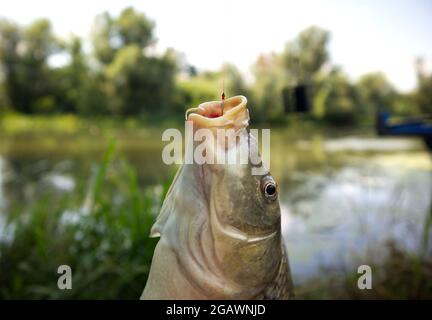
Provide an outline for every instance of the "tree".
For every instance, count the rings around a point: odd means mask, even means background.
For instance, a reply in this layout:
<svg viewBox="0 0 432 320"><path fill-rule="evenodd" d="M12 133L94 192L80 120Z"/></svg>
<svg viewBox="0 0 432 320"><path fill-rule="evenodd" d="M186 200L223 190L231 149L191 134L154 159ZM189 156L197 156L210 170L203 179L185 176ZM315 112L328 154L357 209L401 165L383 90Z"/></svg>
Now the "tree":
<svg viewBox="0 0 432 320"><path fill-rule="evenodd" d="M285 85L284 76L280 55L274 54L267 55L260 55L256 62L252 67L252 70L255 77L255 81L251 91L253 91L254 111L257 120L265 122L278 117L283 113L282 95L282 91Z"/></svg>
<svg viewBox="0 0 432 320"><path fill-rule="evenodd" d="M57 110L64 112L77 112L84 115L90 115L107 112L105 96L103 89L103 79L97 71L90 69L87 56L83 53L82 42L80 38L74 36L61 44L69 59L69 63L62 67L53 69L53 76L56 85L53 88L53 93L56 97L56 101L58 105Z"/></svg>
<svg viewBox="0 0 432 320"><path fill-rule="evenodd" d="M395 89L383 73L371 73L364 75L357 81L356 86L361 102L362 112L364 116L371 120L377 111L384 109L394 111L394 105L397 98L397 94Z"/></svg>
<svg viewBox="0 0 432 320"><path fill-rule="evenodd" d="M358 121L361 117L361 106L357 92L354 86L349 81L348 77L338 68L334 68L332 72L317 81L321 84L317 88L314 101L315 107L323 111L324 119L330 123L336 125L351 125Z"/></svg>
<svg viewBox="0 0 432 320"><path fill-rule="evenodd" d="M6 20L0 21L0 62L4 74L6 95L11 104L19 111L27 113L52 109L54 106L53 98L50 94L51 90L51 82L50 71L47 65L48 57L59 48L53 35L51 25L49 21L45 19L41 19L34 22L26 28L21 28L17 25Z"/></svg>
<svg viewBox="0 0 432 320"><path fill-rule="evenodd" d="M186 70L181 78L177 82L177 92L175 105L176 111L184 113L185 108L198 106L201 102L212 100L220 100L223 88L227 98L236 95L244 95L251 99L250 91L246 84L240 71L232 64L224 64L221 70L215 71L211 71L199 72L194 68L189 65L185 64Z"/></svg>
<svg viewBox="0 0 432 320"><path fill-rule="evenodd" d="M426 113L428 114L432 112L432 73L427 73L424 61L422 58L418 58L416 62L417 78L417 88L415 92L415 101L421 113Z"/></svg>
<svg viewBox="0 0 432 320"><path fill-rule="evenodd" d="M154 42L153 32L154 28L154 23L150 20L142 13L136 11L130 7L123 10L117 18L113 18L106 12L98 16L95 20L94 28L92 38L95 54L98 60L103 64L108 64L113 61L117 52L126 46L131 45L135 45L143 50Z"/></svg>
<svg viewBox="0 0 432 320"><path fill-rule="evenodd" d="M139 46L141 48L146 48L154 42L154 38L153 33L155 25L153 21L149 20L143 13L137 12L132 8L130 7L123 10L117 20L115 20L113 24L114 30L114 37L118 37L120 41L119 46L121 47L134 44Z"/></svg>
<svg viewBox="0 0 432 320"><path fill-rule="evenodd" d="M315 75L316 75L329 59L329 55L327 47L330 36L329 32L318 27L313 26L306 29L299 34L297 38L287 44L281 58L286 73L285 75L287 84L293 85L302 84L309 84Z"/></svg>
<svg viewBox="0 0 432 320"><path fill-rule="evenodd" d="M109 13L105 12L95 18L94 24L91 37L93 46L94 53L99 62L103 64L107 64L111 62L114 57L115 51L111 43L113 37L112 30L113 21Z"/></svg>
<svg viewBox="0 0 432 320"><path fill-rule="evenodd" d="M147 54L147 48L154 43L154 23L142 13L136 11L132 8L127 8L122 11L118 17L112 17L107 13L97 17L93 37L93 42L95 54L102 66L101 74L104 80L109 109L115 114L130 115L144 112L153 113L162 113L168 109L174 99L175 91L175 75L177 71L177 60L176 53L172 50L168 50L161 56Z"/></svg>
<svg viewBox="0 0 432 320"><path fill-rule="evenodd" d="M279 54L275 53L264 55L260 55L252 68L255 79L252 89L254 99L255 111L260 121L280 120L284 110L283 105L282 92L284 88L299 85L316 86L316 79L322 71L323 67L329 60L329 56L327 48L329 37L329 32L317 27L311 27L301 32L295 39L287 43L283 52Z"/></svg>
<svg viewBox="0 0 432 320"><path fill-rule="evenodd" d="M2 77L4 82L4 93L5 99L9 100L9 103L20 106L24 106L24 101L21 101L21 96L19 93L19 89L22 85L22 74L21 70L22 68L20 56L18 52L18 46L22 41L22 33L17 24L3 19L0 22L0 61L2 73ZM26 105L23 109L28 108Z"/></svg>
<svg viewBox="0 0 432 320"><path fill-rule="evenodd" d="M0 74L0 117L2 113L6 111L6 109L8 106L7 95L6 97L4 82L1 78L3 77Z"/></svg>
<svg viewBox="0 0 432 320"><path fill-rule="evenodd" d="M241 95L249 96L249 91L242 75L238 69L232 64L227 63L223 65L220 77L224 82L225 88L225 92L228 96Z"/></svg>
<svg viewBox="0 0 432 320"><path fill-rule="evenodd" d="M120 49L115 56L114 60L106 69L106 78L108 82L108 92L111 109L114 113L127 115L139 113L143 111L150 113L159 113L169 107L174 90L175 61L169 51L164 54L161 58L144 56L142 50L136 45L132 44Z"/></svg>

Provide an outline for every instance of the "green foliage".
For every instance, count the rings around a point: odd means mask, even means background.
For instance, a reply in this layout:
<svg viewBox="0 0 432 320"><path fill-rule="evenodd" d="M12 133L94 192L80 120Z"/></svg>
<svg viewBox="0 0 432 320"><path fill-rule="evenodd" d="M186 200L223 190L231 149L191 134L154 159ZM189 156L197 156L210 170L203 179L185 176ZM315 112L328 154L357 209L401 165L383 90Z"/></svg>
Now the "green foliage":
<svg viewBox="0 0 432 320"><path fill-rule="evenodd" d="M324 120L331 125L353 125L361 123L373 123L377 109L386 109L400 115L411 115L428 112L432 104L431 93L432 76L428 74L420 62L418 69L419 87L415 94L399 94L382 73L367 74L359 79L356 83L352 83L339 67L332 64L328 52L329 32L317 27L310 27L301 32L297 37L288 43L282 53L274 53L266 55L260 55L253 67L255 81L250 89L253 100L253 113L259 121L269 122L284 121L283 109L282 90L298 85L306 85L312 105L312 115L317 120Z"/></svg>
<svg viewBox="0 0 432 320"><path fill-rule="evenodd" d="M177 70L177 63L175 54L172 50L168 50L161 56L150 56L144 52L154 41L153 35L154 23L143 14L136 11L132 8L127 8L121 12L117 18L111 17L107 12L96 19L96 28L93 37L94 52L100 63L105 66L101 73L101 80L104 85L102 89L106 97L107 108L111 113L121 115L164 113L168 112L173 103L175 92L175 85L174 81Z"/></svg>
<svg viewBox="0 0 432 320"><path fill-rule="evenodd" d="M357 284L359 277L359 273L349 273L345 272L345 276L338 272L332 272L332 270L323 270L327 276L312 279L298 286L296 292L298 298L303 299L393 299L397 300L406 299L432 299L432 261L430 257L422 257L416 254L406 252L393 243L388 243L388 253L381 262L377 262L371 266L373 273L373 282L372 289L368 290L359 290Z"/></svg>
<svg viewBox="0 0 432 320"><path fill-rule="evenodd" d="M316 113L323 117L324 120L334 125L350 125L355 124L362 114L361 113L361 105L354 86L351 85L346 75L336 69L334 70L323 78L318 78L315 83L316 92L317 92L315 101Z"/></svg>
<svg viewBox="0 0 432 320"><path fill-rule="evenodd" d="M281 121L284 112L282 96L282 92L284 88L302 84L313 85L316 78L320 73L324 65L328 62L329 56L327 47L329 38L329 33L321 28L315 27L311 27L301 32L294 40L287 43L284 51L279 54L275 53L260 56L253 67L254 74L256 80L252 88L256 112L259 119L266 122L271 121ZM322 102L321 107L325 107Z"/></svg>
<svg viewBox="0 0 432 320"><path fill-rule="evenodd" d="M214 81L203 76L193 77L189 79L180 81L178 82L179 98L179 108L183 105L186 107L196 107L201 103L205 101L214 100L218 98L218 93L220 90L218 84Z"/></svg>
<svg viewBox="0 0 432 320"><path fill-rule="evenodd" d="M6 109L8 105L9 104L7 100L7 96L5 91L5 87L1 80L0 80L0 116L1 114L6 112ZM1 79L1 75L0 74L0 79Z"/></svg>
<svg viewBox="0 0 432 320"><path fill-rule="evenodd" d="M168 51L162 58L146 57L142 54L142 50L136 45L128 45L118 51L113 62L106 69L107 88L111 111L116 114L127 115L141 113L145 111L150 114L160 112L166 110L170 106L174 92L174 77L176 69L175 62Z"/></svg>
<svg viewBox="0 0 432 320"><path fill-rule="evenodd" d="M232 64L226 63L222 68L221 75L224 85L226 93L229 96L241 95L250 96L248 87L244 80L242 75L238 69ZM220 81L218 77L218 84Z"/></svg>
<svg viewBox="0 0 432 320"><path fill-rule="evenodd" d="M406 94L399 93L381 73L366 74L353 84L331 60L328 48L331 33L314 25L299 33L297 37L288 42L282 52L260 55L252 67L254 82L246 82L242 74L232 65L226 64L218 71L199 71L174 50L169 48L165 53L155 54L154 22L141 12L129 7L116 16L106 12L96 17L91 37L92 52L84 52L81 38L73 37L67 41L55 38L49 21L41 18L28 26L20 26L8 20L0 19L0 111L4 112L6 108L23 113L75 113L86 116L105 115L150 117L154 119L179 118L186 108L208 100L219 99L223 82L227 97L242 94L248 97L254 123L287 123L284 111L282 92L298 85L306 85L312 102L312 118L319 121L324 120L333 125L351 125L361 123L371 123L377 110L383 108L400 115L413 115L430 112L432 103L432 75L427 72L421 60L417 63L418 87L414 92ZM54 54L59 54L67 57L67 63L59 68L47 63Z"/></svg>
<svg viewBox="0 0 432 320"><path fill-rule="evenodd" d="M320 70L329 59L329 55L327 47L330 36L329 32L313 25L301 32L295 40L288 43L287 44L281 58L286 71L287 80L291 82L291 84L308 84Z"/></svg>
<svg viewBox="0 0 432 320"><path fill-rule="evenodd" d="M423 59L418 59L416 64L417 68L418 87L414 95L415 100L417 105L421 112L429 114L432 112L432 73L427 73L424 63Z"/></svg>
<svg viewBox="0 0 432 320"><path fill-rule="evenodd" d="M5 20L0 20L0 63L4 76L5 91L9 101L16 110L27 113L32 113L37 112L39 108L44 112L50 109L52 100L51 94L53 90L52 73L47 64L48 57L57 50L57 45L53 35L51 26L49 21L42 19L34 22L26 28L21 28L12 22Z"/></svg>
<svg viewBox="0 0 432 320"><path fill-rule="evenodd" d="M47 20L39 20L27 27L21 27L8 21L0 21L0 60L4 77L5 95L15 110L26 113L78 112L85 115L109 113L123 115L134 115L146 112L150 114L156 112L168 114L173 104L175 92L175 77L177 70L176 54L172 50L168 50L161 56L151 56L144 51L154 42L153 34L154 24L143 14L136 11L132 8L127 8L117 17L112 17L107 13L96 18L93 36L94 53L100 65L91 64L89 59L83 52L81 39L75 37L66 42L59 43L53 36L50 24ZM47 62L49 57L58 51L69 57L69 63L59 68L50 67Z"/></svg>
<svg viewBox="0 0 432 320"><path fill-rule="evenodd" d="M70 59L70 63L63 67L54 70L54 76L57 80L57 96L60 106L64 112L76 112L85 110L84 100L86 95L85 92L89 84L90 77L89 74L90 70L87 64L86 58L83 52L81 39L77 37L72 37L69 41L63 44L63 46L67 53Z"/></svg>
<svg viewBox="0 0 432 320"><path fill-rule="evenodd" d="M138 45L139 47L144 48L151 44L154 40L153 35L154 23L147 18L143 13L136 12L133 8L130 7L123 10L118 19L114 23L113 27L115 28L114 36L118 36L121 40L123 46L134 44Z"/></svg>
<svg viewBox="0 0 432 320"><path fill-rule="evenodd" d="M61 196L48 193L29 207L17 208L13 214L9 216L8 229L12 231L12 239L4 239L0 244L0 298L59 299L69 298L90 299L138 299L145 285L155 245L157 240L149 238L149 232L168 186L166 183L161 192L149 187L143 189L139 186L135 170L119 157L115 157L115 144L111 143L102 162L98 167L89 184L81 183L75 192ZM63 263L72 267L73 286L71 290L58 290L57 285L57 267Z"/></svg>
<svg viewBox="0 0 432 320"><path fill-rule="evenodd" d="M92 42L95 56L102 64L106 64L112 61L115 53L110 43L111 35L110 33L112 28L113 22L111 16L106 12L95 18L94 24L94 28L92 34Z"/></svg>
<svg viewBox="0 0 432 320"><path fill-rule="evenodd" d="M183 113L186 107L196 107L201 103L207 101L220 99L223 88L227 97L238 95L245 95L250 99L249 89L238 69L233 64L225 64L220 72L203 72L198 74L193 68L191 74L180 78L177 82L177 88L178 90L176 103Z"/></svg>
<svg viewBox="0 0 432 320"><path fill-rule="evenodd" d="M363 111L363 116L367 117L371 120L377 111L385 109L395 111L395 102L398 97L396 91L383 73L369 73L361 77L356 84L356 88L360 97Z"/></svg>
<svg viewBox="0 0 432 320"><path fill-rule="evenodd" d="M256 80L252 90L255 103L254 113L256 118L263 122L267 122L274 118L281 116L283 111L282 97L281 93L284 86L285 86L283 70L281 65L281 61L279 56L275 54L269 55L261 55L253 67L253 70Z"/></svg>
<svg viewBox="0 0 432 320"><path fill-rule="evenodd" d="M114 18L106 12L98 16L95 21L95 26L92 38L96 56L101 63L106 64L111 63L115 58L116 53L122 48L131 45L135 45L140 48L143 49L154 42L153 33L154 23L150 20L142 13L136 11L130 7L123 10L117 18Z"/></svg>

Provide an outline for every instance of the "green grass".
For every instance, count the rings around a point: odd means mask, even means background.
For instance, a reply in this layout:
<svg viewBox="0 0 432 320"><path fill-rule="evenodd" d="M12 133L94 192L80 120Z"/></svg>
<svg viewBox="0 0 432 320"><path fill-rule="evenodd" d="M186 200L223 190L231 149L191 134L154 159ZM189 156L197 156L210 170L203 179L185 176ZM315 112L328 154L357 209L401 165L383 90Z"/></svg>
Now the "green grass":
<svg viewBox="0 0 432 320"><path fill-rule="evenodd" d="M169 184L156 188L142 188L138 185L136 171L115 153L115 143L112 142L105 153L103 161L90 179L79 184L75 192L61 196L47 193L32 204L23 204L8 216L8 225L13 231L13 239L0 243L0 298L7 299L23 298L28 299L40 298L45 299L138 299L143 289L148 275L152 256L157 239L149 239L149 232ZM61 290L57 289L57 267L64 264L69 265L72 269L73 290Z"/></svg>
<svg viewBox="0 0 432 320"><path fill-rule="evenodd" d="M296 294L299 299L397 299L432 299L432 258L430 255L425 257L414 253L409 253L399 248L393 243L388 243L388 254L382 262L371 265L372 271L372 289L368 290L358 290L357 283L360 274L354 273L344 273L340 271L323 270L322 275L309 280L296 288Z"/></svg>
<svg viewBox="0 0 432 320"><path fill-rule="evenodd" d="M91 134L99 133L106 134L115 131L135 130L145 128L155 129L176 127L174 128L184 129L184 120L183 115L171 116L134 116L124 117L108 115L104 116L85 117L74 114L54 114L50 115L32 114L31 115L12 112L0 114L0 134L8 136L12 136L31 133L52 133L62 135ZM364 132L370 133L375 131L374 124L365 124L347 127L334 127L325 122L314 119L309 115L297 114L281 117L271 123L261 122L259 120L252 110L250 115L251 119L251 126L254 128L288 128L294 133L299 131L310 130L327 131L337 133L349 131Z"/></svg>
<svg viewBox="0 0 432 320"><path fill-rule="evenodd" d="M79 116L75 114L29 115L11 112L0 114L0 134L11 136L32 133L51 133L64 135L85 134L93 134L98 133L107 134L117 130L122 130L146 128L160 128L177 127L181 128L183 125L183 118L181 117L174 119L160 116L156 117L151 116L129 117L103 116L87 117Z"/></svg>

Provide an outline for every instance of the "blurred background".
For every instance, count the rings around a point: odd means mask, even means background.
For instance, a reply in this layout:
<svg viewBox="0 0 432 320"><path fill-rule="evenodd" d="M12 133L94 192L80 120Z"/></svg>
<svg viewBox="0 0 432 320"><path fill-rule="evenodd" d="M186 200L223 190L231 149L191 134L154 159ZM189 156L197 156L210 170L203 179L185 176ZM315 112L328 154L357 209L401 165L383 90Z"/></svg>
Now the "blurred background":
<svg viewBox="0 0 432 320"><path fill-rule="evenodd" d="M76 1L67 3L45 0L35 2L17 0L0 4L0 298L53 298L137 299L144 288L156 240L147 237L176 168L162 163L162 130L173 127L183 130L184 110L202 102L219 98L224 84L226 96L241 94L248 97L252 128L271 128L271 172L280 185L283 229L298 297L326 299L397 298L432 298L432 244L431 227L432 165L428 149L420 137L381 137L376 134L377 111L390 112L393 120L420 119L422 126L427 126L432 112L432 2L425 0L407 1L234 1ZM57 266L69 264L73 271L73 290L57 289ZM357 266L369 264L373 271L373 290L358 290ZM293 103L291 93L302 87L301 99Z"/></svg>

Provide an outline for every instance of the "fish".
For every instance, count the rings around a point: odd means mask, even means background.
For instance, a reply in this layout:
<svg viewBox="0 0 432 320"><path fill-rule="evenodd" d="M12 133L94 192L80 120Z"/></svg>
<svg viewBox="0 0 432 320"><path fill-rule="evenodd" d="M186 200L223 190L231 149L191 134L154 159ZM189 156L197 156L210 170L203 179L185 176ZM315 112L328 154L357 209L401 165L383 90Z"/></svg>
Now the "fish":
<svg viewBox="0 0 432 320"><path fill-rule="evenodd" d="M294 291L287 252L285 248L281 231L281 212L278 197L278 185L263 163L258 151L258 143L249 130L249 111L247 107L247 98L243 96L235 96L224 100L206 102L186 111L186 120L192 124L194 133L201 129L206 129L216 137L220 128L235 135L235 139L226 136L210 145L206 152L214 156L239 156L246 151L248 155L247 161L196 163L183 163L179 168L165 197L159 214L151 230L150 237L160 237L154 252L148 278L140 299L177 300L220 300L231 299L254 300L264 299L281 300L294 298ZM254 153L258 155L257 161L250 161ZM195 142L185 148L197 147ZM259 169L258 173L253 174L253 169Z"/></svg>

